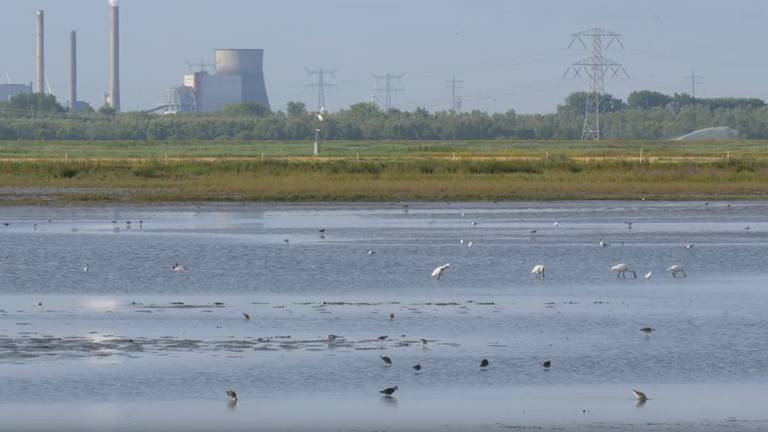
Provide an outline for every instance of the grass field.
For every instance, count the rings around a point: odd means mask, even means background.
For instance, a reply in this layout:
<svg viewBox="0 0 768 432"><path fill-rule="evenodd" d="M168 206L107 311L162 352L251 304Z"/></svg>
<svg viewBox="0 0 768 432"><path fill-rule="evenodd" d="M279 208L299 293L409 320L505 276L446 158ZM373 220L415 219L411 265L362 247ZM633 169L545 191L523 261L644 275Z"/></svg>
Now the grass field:
<svg viewBox="0 0 768 432"><path fill-rule="evenodd" d="M314 201L495 200L650 199L768 199L768 141L741 141L725 143L635 142L525 142L497 141L467 142L324 142L322 158L310 158L311 143L227 142L88 142L82 143L0 142L0 202L7 204L72 203L228 201Z"/></svg>

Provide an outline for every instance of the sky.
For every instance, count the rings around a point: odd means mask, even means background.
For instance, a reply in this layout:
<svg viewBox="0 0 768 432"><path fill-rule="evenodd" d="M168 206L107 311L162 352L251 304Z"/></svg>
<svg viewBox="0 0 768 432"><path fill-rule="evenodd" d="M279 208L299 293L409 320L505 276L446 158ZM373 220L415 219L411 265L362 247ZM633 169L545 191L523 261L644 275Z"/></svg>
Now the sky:
<svg viewBox="0 0 768 432"><path fill-rule="evenodd" d="M328 81L338 86L326 90L326 108L332 112L361 101L383 101L383 94L375 92L374 74L405 74L394 84L403 91L393 96L393 106L410 111L421 106L433 111L451 108L451 92L447 84L453 75L461 82L462 109L495 112L552 113L570 92L588 88L584 80L562 78L569 65L591 54L579 45L568 49L574 32L598 26L621 34L625 49L612 45L605 56L624 65L630 78L606 81L606 91L623 99L633 90L650 89L667 93L690 92L690 83L684 77L693 70L702 77L696 89L697 97L768 97L764 78L768 69L768 57L763 54L763 41L768 40L768 0L330 0L316 1L290 0L121 0L121 92L123 110L142 110L157 106L164 88L182 85L183 75L190 70L186 62L212 62L214 48L264 48L264 73L272 110L283 110L288 101L304 101L311 110L317 107L317 92L304 68L339 69ZM54 94L62 101L68 100L68 31L78 31L79 98L97 107L102 104L108 76L107 0L2 0L0 7L0 81L27 82L34 80L34 13L38 8L46 11L46 74Z"/></svg>

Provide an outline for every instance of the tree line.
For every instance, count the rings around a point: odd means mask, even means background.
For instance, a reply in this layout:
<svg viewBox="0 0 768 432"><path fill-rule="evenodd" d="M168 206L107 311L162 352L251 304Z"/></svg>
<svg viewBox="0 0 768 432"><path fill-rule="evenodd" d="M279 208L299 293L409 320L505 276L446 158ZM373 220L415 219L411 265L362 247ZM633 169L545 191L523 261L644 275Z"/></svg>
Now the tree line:
<svg viewBox="0 0 768 432"><path fill-rule="evenodd" d="M519 114L512 110L502 113L438 111L429 112L421 107L413 111L390 110L386 111L371 103L358 103L338 112L326 114L321 121L300 102L289 102L283 111L271 112L259 105L246 103L230 105L217 112L159 115L136 112L116 114L107 107L75 114L68 113L52 95L33 94L19 95L6 102L0 102L0 140L306 140L313 139L315 128L320 128L324 140L465 140L476 139L571 140L580 138L587 93L576 92L569 95L553 114ZM601 99L601 136L606 139L670 139L704 127L727 126L734 128L743 139L768 139L768 108L763 100L754 98L694 98L686 94L669 95L647 90L632 92L625 101L605 93Z"/></svg>

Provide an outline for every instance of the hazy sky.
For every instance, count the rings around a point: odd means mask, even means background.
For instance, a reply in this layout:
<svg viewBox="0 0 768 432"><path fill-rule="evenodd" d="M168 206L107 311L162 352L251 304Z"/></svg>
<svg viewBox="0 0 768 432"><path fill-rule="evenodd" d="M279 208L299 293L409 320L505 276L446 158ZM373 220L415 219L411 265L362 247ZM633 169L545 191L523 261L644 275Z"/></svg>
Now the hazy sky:
<svg viewBox="0 0 768 432"><path fill-rule="evenodd" d="M690 91L684 77L693 68L704 78L696 93L700 96L754 96L768 99L768 64L763 43L768 39L767 0L560 0L333 0L311 1L202 0L121 0L121 70L123 110L146 109L156 105L164 88L180 85L188 67L184 60L212 62L213 48L263 48L267 89L273 109L284 109L286 101L301 100L314 109L317 90L305 86L311 82L303 68L339 68L333 81L339 87L327 90L327 107L333 111L359 101L371 100L375 83L372 74L405 73L398 85L405 91L394 98L395 106L410 110L420 105L435 110L450 108L450 93L445 84L454 73L462 82L463 110L552 112L569 92L584 88L587 83L560 78L570 63L588 55L586 49L567 49L573 32L598 26L623 34L626 50L610 48L606 56L623 64L632 78L607 82L607 91L622 98L635 89L653 89L665 92ZM68 30L78 30L79 98L99 107L107 82L107 0L2 0L0 16L0 80L8 74L14 82L30 82L34 73L34 10L46 10L46 71L54 93L63 101L68 97Z"/></svg>

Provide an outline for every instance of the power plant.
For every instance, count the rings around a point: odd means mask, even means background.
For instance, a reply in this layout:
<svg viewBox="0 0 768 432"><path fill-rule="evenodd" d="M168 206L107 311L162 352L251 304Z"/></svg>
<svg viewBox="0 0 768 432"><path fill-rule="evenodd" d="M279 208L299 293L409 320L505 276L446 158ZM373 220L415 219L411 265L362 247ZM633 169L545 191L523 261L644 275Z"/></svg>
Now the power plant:
<svg viewBox="0 0 768 432"><path fill-rule="evenodd" d="M119 113L121 108L120 95L119 70L119 9L118 0L109 0L109 45L110 49L109 56L109 85L106 96L105 104L112 108Z"/></svg>
<svg viewBox="0 0 768 432"><path fill-rule="evenodd" d="M44 11L39 10L36 11L35 44L35 78L34 93L45 93L45 72L44 35Z"/></svg>

